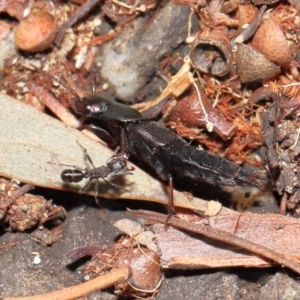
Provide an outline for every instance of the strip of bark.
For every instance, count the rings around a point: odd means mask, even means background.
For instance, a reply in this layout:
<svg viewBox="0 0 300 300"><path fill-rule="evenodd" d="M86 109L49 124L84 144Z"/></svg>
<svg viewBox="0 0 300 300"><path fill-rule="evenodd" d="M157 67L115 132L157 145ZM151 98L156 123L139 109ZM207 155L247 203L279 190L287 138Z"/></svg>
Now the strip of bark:
<svg viewBox="0 0 300 300"><path fill-rule="evenodd" d="M61 120L68 125L76 128L80 126L80 123L76 117L59 101L45 88L36 83L32 81L28 84L31 93L35 96L48 108Z"/></svg>
<svg viewBox="0 0 300 300"><path fill-rule="evenodd" d="M181 220L176 217L172 217L168 224L169 225L210 238L219 241L234 245L251 252L257 255L271 260L274 262L284 266L300 274L300 265L297 259L288 258L284 255L278 253L264 246L256 244L247 240L237 237L222 230L214 228L209 225L191 223ZM136 211L130 211L135 217L142 218L155 222L164 223L166 222L166 216L155 212L140 210Z"/></svg>

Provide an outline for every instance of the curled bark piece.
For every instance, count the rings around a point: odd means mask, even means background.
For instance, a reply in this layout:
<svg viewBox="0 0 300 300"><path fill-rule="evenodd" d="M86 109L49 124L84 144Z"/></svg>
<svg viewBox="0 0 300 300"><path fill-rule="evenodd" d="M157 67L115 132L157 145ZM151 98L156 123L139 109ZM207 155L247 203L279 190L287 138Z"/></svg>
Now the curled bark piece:
<svg viewBox="0 0 300 300"><path fill-rule="evenodd" d="M230 40L228 38L222 30L217 29L210 32L205 32L198 37L193 44L191 49L190 56L193 66L197 69L205 73L210 73L216 76L222 76L226 75L229 71L232 65L232 60Z"/></svg>
<svg viewBox="0 0 300 300"><path fill-rule="evenodd" d="M258 81L264 81L269 79L279 74L281 70L277 66L261 54L255 50L253 48L243 44L239 44L238 49L236 55L236 59L238 74L242 83L248 83Z"/></svg>
<svg viewBox="0 0 300 300"><path fill-rule="evenodd" d="M278 65L283 66L289 66L292 59L291 53L289 47L287 40L283 32L279 26L278 23L273 20L273 18L270 18L260 26L254 36L252 43L252 47L261 53L267 58Z"/></svg>
<svg viewBox="0 0 300 300"><path fill-rule="evenodd" d="M268 87L264 87L264 86L257 89L253 92L249 98L249 102L255 104L263 100L271 99L274 101L276 94Z"/></svg>

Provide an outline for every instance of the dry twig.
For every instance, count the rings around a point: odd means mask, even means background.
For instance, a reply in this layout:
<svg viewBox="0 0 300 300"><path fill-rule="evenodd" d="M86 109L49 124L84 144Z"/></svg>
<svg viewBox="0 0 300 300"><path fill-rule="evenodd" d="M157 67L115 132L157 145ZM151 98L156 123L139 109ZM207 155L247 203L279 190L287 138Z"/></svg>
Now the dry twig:
<svg viewBox="0 0 300 300"><path fill-rule="evenodd" d="M128 275L128 268L124 267L115 270L109 273L84 283L57 291L41 295L32 296L24 297L6 297L0 298L0 300L51 300L56 299L73 300L84 297L96 291L107 288L107 287L111 286L120 280L126 278Z"/></svg>
<svg viewBox="0 0 300 300"><path fill-rule="evenodd" d="M70 17L68 21L63 24L60 28L55 41L56 45L61 46L63 40L67 29L73 26L77 21L88 13L100 0L88 0L86 3L76 10L74 14Z"/></svg>

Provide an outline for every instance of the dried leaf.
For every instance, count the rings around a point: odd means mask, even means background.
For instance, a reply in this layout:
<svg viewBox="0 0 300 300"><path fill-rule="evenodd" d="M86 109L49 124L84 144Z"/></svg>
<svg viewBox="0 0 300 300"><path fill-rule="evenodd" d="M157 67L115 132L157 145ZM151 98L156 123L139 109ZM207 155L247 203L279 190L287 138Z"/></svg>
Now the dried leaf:
<svg viewBox="0 0 300 300"><path fill-rule="evenodd" d="M17 179L22 182L54 189L66 190L77 192L84 186L85 181L77 184L66 184L61 181L60 174L64 167L47 163L48 162L75 165L85 168L87 166L82 149L78 146L77 141L86 148L96 166L104 165L106 161L113 153L112 151L101 144L92 140L79 131L68 126L63 123L48 116L31 107L8 96L0 93L1 112L0 125L0 142L1 146L0 159L0 176ZM134 174L114 178L114 182L127 189L119 189L108 185L100 180L100 187L99 196L110 198L118 198L158 202L164 204L168 203L167 187L135 166ZM175 205L202 211L206 211L206 201L196 198L190 199L185 194L174 191ZM93 185L85 193L93 195ZM232 212L228 209L222 208L221 213Z"/></svg>

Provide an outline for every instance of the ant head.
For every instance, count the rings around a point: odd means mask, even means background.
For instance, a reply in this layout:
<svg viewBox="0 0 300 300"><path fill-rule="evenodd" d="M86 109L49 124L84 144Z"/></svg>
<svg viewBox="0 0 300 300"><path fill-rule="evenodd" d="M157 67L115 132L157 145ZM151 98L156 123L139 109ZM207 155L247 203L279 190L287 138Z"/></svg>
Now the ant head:
<svg viewBox="0 0 300 300"><path fill-rule="evenodd" d="M100 117L107 111L110 101L106 99L104 99L98 96L93 96L91 97L87 97L80 101L76 101L75 104L76 109L78 113L84 115L88 117Z"/></svg>

